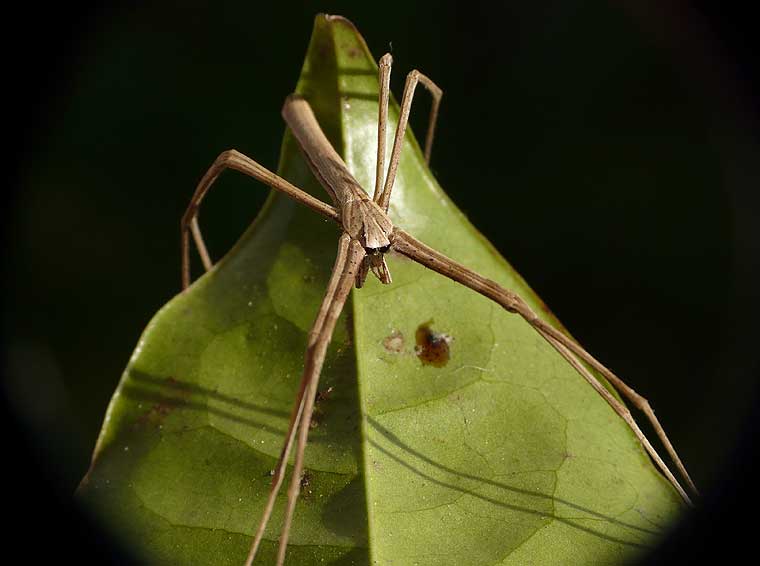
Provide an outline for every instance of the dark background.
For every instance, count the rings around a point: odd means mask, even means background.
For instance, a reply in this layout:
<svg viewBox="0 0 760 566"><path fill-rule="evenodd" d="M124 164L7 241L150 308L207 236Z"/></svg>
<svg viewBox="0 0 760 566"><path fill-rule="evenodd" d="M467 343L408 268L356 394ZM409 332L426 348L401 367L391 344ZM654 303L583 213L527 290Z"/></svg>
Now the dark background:
<svg viewBox="0 0 760 566"><path fill-rule="evenodd" d="M391 48L394 58L393 92L400 93L405 73L416 66L445 90L432 164L442 187L524 277L581 342L650 400L705 496L706 512L689 519L664 550L669 564L719 539L720 528L743 528L723 507L758 499L743 483L752 465L751 440L757 353L758 271L757 220L760 216L760 141L758 137L757 71L749 14L734 7L704 3L608 2L601 1L517 3L496 9L479 4L385 3L378 5L235 2L119 5L115 8L27 8L7 20L6 83L11 196L5 214L4 306L6 467L22 534L59 533L63 544L34 548L37 557L86 551L112 552L67 500L85 470L109 398L146 322L179 288L178 222L197 180L220 151L233 147L275 169L283 127L278 110L297 80L316 12L344 14L358 26L376 57ZM246 180L229 175L204 209L203 225L216 258L229 248L257 211L266 193ZM421 132L427 107L416 102L413 123ZM708 519L712 519L710 537L695 535Z"/></svg>

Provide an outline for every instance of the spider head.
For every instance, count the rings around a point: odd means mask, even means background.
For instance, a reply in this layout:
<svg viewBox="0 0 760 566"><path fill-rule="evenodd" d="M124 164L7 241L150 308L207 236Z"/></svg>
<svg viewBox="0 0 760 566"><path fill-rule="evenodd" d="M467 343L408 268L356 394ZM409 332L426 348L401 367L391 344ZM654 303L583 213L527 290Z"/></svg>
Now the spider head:
<svg viewBox="0 0 760 566"><path fill-rule="evenodd" d="M386 252L390 250L390 244L379 248L365 248L367 253L363 260L356 278L356 287L361 289L370 270L383 284L390 284L392 280L390 272L384 257Z"/></svg>

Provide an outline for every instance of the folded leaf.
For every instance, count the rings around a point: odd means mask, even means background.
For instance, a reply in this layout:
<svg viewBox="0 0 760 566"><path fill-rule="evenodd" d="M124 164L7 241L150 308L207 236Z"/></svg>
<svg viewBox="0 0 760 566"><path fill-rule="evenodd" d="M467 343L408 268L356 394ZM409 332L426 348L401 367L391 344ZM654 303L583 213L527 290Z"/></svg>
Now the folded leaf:
<svg viewBox="0 0 760 566"><path fill-rule="evenodd" d="M385 287L371 277L364 289L354 290L328 351L306 457L306 470L287 555L290 564L453 565L611 563L626 561L657 541L682 508L676 493L657 471L621 419L529 325L479 295L392 253L388 261L395 282ZM89 471L77 494L152 564L242 564L265 501L300 378L308 330L316 314L336 252L339 228L282 196L273 195L250 229L216 267L159 311L144 332L110 404ZM374 186L378 89L375 59L354 27L343 19L319 15L296 91L308 100L327 135L359 182L371 191ZM426 243L522 295L531 306L555 324L559 324L521 278L450 201L433 178L412 135L408 131L390 209L392 221ZM290 133L285 133L279 174L323 200L328 197L312 176ZM281 495L257 563L272 564L285 498ZM493 188L473 185L486 199ZM389 114L394 125L399 111L393 103Z"/></svg>

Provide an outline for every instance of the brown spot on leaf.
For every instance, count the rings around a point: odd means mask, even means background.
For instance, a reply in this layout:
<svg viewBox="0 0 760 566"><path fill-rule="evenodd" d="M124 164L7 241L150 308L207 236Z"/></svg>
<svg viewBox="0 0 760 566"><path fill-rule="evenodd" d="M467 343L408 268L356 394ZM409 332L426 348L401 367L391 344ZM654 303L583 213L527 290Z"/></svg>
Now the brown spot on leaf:
<svg viewBox="0 0 760 566"><path fill-rule="evenodd" d="M329 400L332 395L334 388L331 386L327 388L319 391L318 390L316 397L315 402L320 403Z"/></svg>
<svg viewBox="0 0 760 566"><path fill-rule="evenodd" d="M432 320L431 320L420 325L417 329L415 334L416 342L415 352L417 356L424 365L431 365L435 367L442 367L446 365L450 358L450 343L452 339L449 335L442 333L436 332L431 329Z"/></svg>
<svg viewBox="0 0 760 566"><path fill-rule="evenodd" d="M147 425L160 426L169 414L177 408L185 404L191 394L184 384L173 377L169 377L164 380L165 387L161 390L158 402L152 405L149 410L138 417L135 423L135 426Z"/></svg>
<svg viewBox="0 0 760 566"><path fill-rule="evenodd" d="M395 330L383 340L383 345L386 351L390 353L400 353L404 351L405 343L403 334L399 330Z"/></svg>
<svg viewBox="0 0 760 566"><path fill-rule="evenodd" d="M311 473L307 470L305 471L304 471L301 477L300 484L301 489L303 489L307 487L311 484Z"/></svg>
<svg viewBox="0 0 760 566"><path fill-rule="evenodd" d="M315 398L315 402L311 420L309 424L310 428L313 429L318 428L326 412L328 402L332 395L334 388L331 386L328 388L318 391Z"/></svg>
<svg viewBox="0 0 760 566"><path fill-rule="evenodd" d="M305 470L302 475L300 481L301 497L306 500L310 500L313 495L313 488L311 485L313 480L311 472L307 470Z"/></svg>

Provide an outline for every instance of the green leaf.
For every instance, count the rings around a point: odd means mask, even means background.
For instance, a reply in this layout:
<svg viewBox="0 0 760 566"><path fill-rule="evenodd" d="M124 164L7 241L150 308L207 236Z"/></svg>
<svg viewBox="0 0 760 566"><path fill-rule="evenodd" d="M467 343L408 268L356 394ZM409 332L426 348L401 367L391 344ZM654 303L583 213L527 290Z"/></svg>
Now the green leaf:
<svg viewBox="0 0 760 566"><path fill-rule="evenodd" d="M306 454L307 477L291 534L288 558L290 564L507 564L614 563L630 559L658 540L682 508L675 492L653 466L621 419L527 324L478 295L404 258L389 256L394 283L384 287L371 277L364 289L354 290L329 349L319 389L323 390ZM273 195L253 225L218 266L164 307L146 328L109 407L91 467L77 494L153 564L242 564L263 506L301 373L307 333L317 311L336 252L337 227L284 197ZM363 187L374 187L377 99L376 63L359 34L347 20L319 16L296 91L307 97L326 133ZM416 141L408 133L390 210L394 223L425 242L522 295L544 317L559 324L521 278L446 197L427 168ZM290 134L285 135L279 173L322 199L327 196L313 178ZM280 496L258 563L271 564L285 500ZM426 359L416 341L432 341L445 350L443 333L450 338L448 356ZM508 190L474 184L473 191Z"/></svg>

